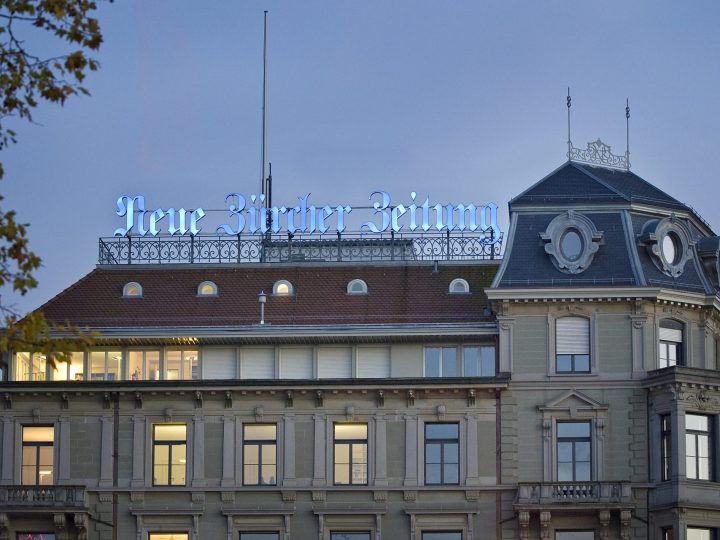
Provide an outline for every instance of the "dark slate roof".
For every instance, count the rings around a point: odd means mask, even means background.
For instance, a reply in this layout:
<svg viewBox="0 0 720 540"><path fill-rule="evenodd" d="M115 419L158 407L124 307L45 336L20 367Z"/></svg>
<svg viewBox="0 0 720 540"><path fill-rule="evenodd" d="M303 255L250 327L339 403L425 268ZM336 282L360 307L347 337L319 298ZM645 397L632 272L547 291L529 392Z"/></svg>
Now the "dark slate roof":
<svg viewBox="0 0 720 540"><path fill-rule="evenodd" d="M625 286L638 285L632 267L628 253L621 213L583 213L596 224L597 230L603 232L603 243L588 269L579 274L566 274L556 269L544 249L544 244L540 239L539 234L545 231L551 220L556 217L557 213L539 213L522 213L514 216L517 222L510 252L505 254L507 260L504 272L498 287L508 287L512 288L534 286L542 287L561 286L605 286L612 285Z"/></svg>
<svg viewBox="0 0 720 540"><path fill-rule="evenodd" d="M640 203L653 204L671 208L692 211L687 206L666 194L632 172L591 166L568 161L563 165L510 201L510 207L521 204L564 203Z"/></svg>
<svg viewBox="0 0 720 540"><path fill-rule="evenodd" d="M61 323L67 321L83 327L193 327L238 326L258 323L259 317L258 293L263 290L268 294L265 317L268 324L303 325L395 323L399 324L484 322L493 318L483 312L488 303L484 288L490 285L497 270L497 264L440 265L436 274L431 265L400 265L272 266L158 267L99 267L41 307L48 319ZM293 284L296 294L290 297L272 297L273 283L285 278ZM449 283L457 277L468 281L472 292L468 295L448 295ZM214 281L219 289L218 297L197 297L197 285L204 280ZM366 295L346 295L348 281L356 278L364 279L370 293ZM122 298L123 285L135 280L143 286L143 298Z"/></svg>

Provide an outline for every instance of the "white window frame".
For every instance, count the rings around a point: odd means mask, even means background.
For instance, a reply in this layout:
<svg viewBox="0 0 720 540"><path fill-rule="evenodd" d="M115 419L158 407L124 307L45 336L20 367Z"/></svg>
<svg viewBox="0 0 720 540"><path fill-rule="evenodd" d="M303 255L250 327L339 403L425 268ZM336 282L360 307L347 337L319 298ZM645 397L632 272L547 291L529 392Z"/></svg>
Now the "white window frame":
<svg viewBox="0 0 720 540"><path fill-rule="evenodd" d="M555 313L551 313L547 315L547 342L548 346L547 357L547 374L549 377L568 378L595 377L599 374L600 366L599 366L597 338L598 334L597 327L597 314L593 312L592 313L580 308L574 308L568 313L561 312ZM556 367L556 352L557 348L556 339L556 320L568 316L585 318L589 320L589 338L590 372L557 372Z"/></svg>
<svg viewBox="0 0 720 540"><path fill-rule="evenodd" d="M295 289L293 285L290 281L283 279L276 281L273 286L273 296L294 296L295 292ZM285 284L288 288L288 292L279 292L279 288Z"/></svg>
<svg viewBox="0 0 720 540"><path fill-rule="evenodd" d="M138 282L132 281L126 283L123 287L122 298L142 298L144 293L143 286ZM139 293L135 294L130 294L130 289L134 287L138 289Z"/></svg>
<svg viewBox="0 0 720 540"><path fill-rule="evenodd" d="M217 297L219 294L219 290L218 285L214 282L210 280L205 280L200 283L197 288L197 297ZM206 293L202 291L205 286L209 286L212 288L212 292Z"/></svg>
<svg viewBox="0 0 720 540"><path fill-rule="evenodd" d="M467 295L471 293L470 287L468 282L462 278L457 278L452 280L448 288L448 294L455 295ZM456 285L460 285L463 289L459 291L454 290Z"/></svg>
<svg viewBox="0 0 720 540"><path fill-rule="evenodd" d="M347 288L347 295L368 295L368 288L367 284L364 280L360 279L353 279L348 283ZM355 285L359 286L359 290L355 290Z"/></svg>

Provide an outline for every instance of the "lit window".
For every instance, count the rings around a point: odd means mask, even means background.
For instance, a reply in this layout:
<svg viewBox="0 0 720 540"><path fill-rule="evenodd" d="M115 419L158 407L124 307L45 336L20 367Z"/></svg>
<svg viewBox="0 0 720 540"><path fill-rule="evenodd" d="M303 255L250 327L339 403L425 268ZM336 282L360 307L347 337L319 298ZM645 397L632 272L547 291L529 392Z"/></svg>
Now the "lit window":
<svg viewBox="0 0 720 540"><path fill-rule="evenodd" d="M458 377L457 347L426 347L424 351L425 353L425 377Z"/></svg>
<svg viewBox="0 0 720 540"><path fill-rule="evenodd" d="M368 293L368 289L367 285L363 280L359 279L353 279L348 283L347 288L347 294L352 295L364 295Z"/></svg>
<svg viewBox="0 0 720 540"><path fill-rule="evenodd" d="M135 282L130 282L125 284L123 288L123 297L142 297L143 291L142 287L139 283Z"/></svg>
<svg viewBox="0 0 720 540"><path fill-rule="evenodd" d="M367 424L350 424L343 423L334 425L334 481L336 485L368 485L368 451Z"/></svg>
<svg viewBox="0 0 720 540"><path fill-rule="evenodd" d="M277 457L277 437L275 424L260 424L256 425L248 424L243 426L243 485L277 485Z"/></svg>
<svg viewBox="0 0 720 540"><path fill-rule="evenodd" d="M686 540L717 540L717 529L703 528L692 527L688 527L687 530Z"/></svg>
<svg viewBox="0 0 720 540"><path fill-rule="evenodd" d="M591 444L590 421L582 422L557 422L557 481L591 481Z"/></svg>
<svg viewBox="0 0 720 540"><path fill-rule="evenodd" d="M166 352L165 367L166 380L196 380L200 378L199 367L199 354L197 350L172 350Z"/></svg>
<svg viewBox="0 0 720 540"><path fill-rule="evenodd" d="M54 476L53 470L54 438L54 426L22 426L22 476L21 480L23 485L52 485Z"/></svg>
<svg viewBox="0 0 720 540"><path fill-rule="evenodd" d="M172 533L162 532L164 533L149 533L148 540L188 540L189 538L188 533L184 533L180 532Z"/></svg>
<svg viewBox="0 0 720 540"><path fill-rule="evenodd" d="M199 296L218 296L218 287L214 282L210 281L203 281L198 285L197 294Z"/></svg>
<svg viewBox="0 0 720 540"><path fill-rule="evenodd" d="M672 451L671 428L671 420L670 415L663 415L661 418L661 480L664 481L670 480L672 471Z"/></svg>
<svg viewBox="0 0 720 540"><path fill-rule="evenodd" d="M294 294L294 290L293 286L289 281L285 280L278 280L273 286L273 295L278 296L289 296Z"/></svg>
<svg viewBox="0 0 720 540"><path fill-rule="evenodd" d="M581 317L564 317L556 320L556 373L590 373L590 330L589 319Z"/></svg>
<svg viewBox="0 0 720 540"><path fill-rule="evenodd" d="M55 359L55 368L53 372L53 380L58 381L80 381L84 380L84 354L80 352L72 352L69 361L62 361L58 359Z"/></svg>
<svg viewBox="0 0 720 540"><path fill-rule="evenodd" d="M122 353L119 351L92 351L90 354L90 381L100 381L104 380L111 381L122 380Z"/></svg>
<svg viewBox="0 0 720 540"><path fill-rule="evenodd" d="M56 540L56 536L54 533L40 532L18 532L16 538L18 540Z"/></svg>
<svg viewBox="0 0 720 540"><path fill-rule="evenodd" d="M660 322L659 335L659 368L664 368L677 365L683 365L682 351L683 337L683 324L678 321L669 319L665 319Z"/></svg>
<svg viewBox="0 0 720 540"><path fill-rule="evenodd" d="M461 278L458 278L453 280L450 284L449 289L449 293L454 294L466 294L470 293L470 287L467 281Z"/></svg>
<svg viewBox="0 0 720 540"><path fill-rule="evenodd" d="M494 376L496 371L496 351L494 346L463 346L463 376L468 377L472 377L479 376L483 377Z"/></svg>
<svg viewBox="0 0 720 540"><path fill-rule="evenodd" d="M153 426L153 485L160 486L184 486L186 482L186 467L187 449L186 424L159 424Z"/></svg>
<svg viewBox="0 0 720 540"><path fill-rule="evenodd" d="M370 532L332 532L330 536L330 540L370 540Z"/></svg>
<svg viewBox="0 0 720 540"><path fill-rule="evenodd" d="M712 469L713 465L712 460L712 454L713 450L710 417L701 415L691 414L686 414L686 433L685 437L686 447L686 475L688 479L708 480L712 480Z"/></svg>
<svg viewBox="0 0 720 540"><path fill-rule="evenodd" d="M430 485L459 484L459 425L455 423L430 423L425 425L425 484Z"/></svg>
<svg viewBox="0 0 720 540"><path fill-rule="evenodd" d="M19 352L15 354L15 364L14 373L16 381L46 381L47 364L45 355L35 353L23 352Z"/></svg>
<svg viewBox="0 0 720 540"><path fill-rule="evenodd" d="M128 353L129 375L130 380L134 381L145 380L160 380L160 351L144 351L133 350Z"/></svg>

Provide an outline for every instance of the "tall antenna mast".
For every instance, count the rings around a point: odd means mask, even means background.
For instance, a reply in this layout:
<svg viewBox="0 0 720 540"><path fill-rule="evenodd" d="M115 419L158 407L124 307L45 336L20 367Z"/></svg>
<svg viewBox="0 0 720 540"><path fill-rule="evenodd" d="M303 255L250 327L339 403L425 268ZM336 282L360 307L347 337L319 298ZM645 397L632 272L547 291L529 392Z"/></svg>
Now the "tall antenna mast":
<svg viewBox="0 0 720 540"><path fill-rule="evenodd" d="M629 170L630 168L630 162L629 158L630 154L629 145L629 123L630 115L629 100L630 99L626 98L626 107L625 111L626 121L626 169Z"/></svg>
<svg viewBox="0 0 720 540"><path fill-rule="evenodd" d="M266 149L266 116L267 94L267 18L268 12L267 9L264 13L263 51L263 77L262 100L262 130L261 153L261 194L265 195L265 191Z"/></svg>
<svg viewBox="0 0 720 540"><path fill-rule="evenodd" d="M567 104L567 122L568 126L567 128L568 134L568 138L567 142L568 146L568 159L570 159L571 154L572 150L571 135L571 127L570 114L571 104L570 87L568 87L566 102Z"/></svg>

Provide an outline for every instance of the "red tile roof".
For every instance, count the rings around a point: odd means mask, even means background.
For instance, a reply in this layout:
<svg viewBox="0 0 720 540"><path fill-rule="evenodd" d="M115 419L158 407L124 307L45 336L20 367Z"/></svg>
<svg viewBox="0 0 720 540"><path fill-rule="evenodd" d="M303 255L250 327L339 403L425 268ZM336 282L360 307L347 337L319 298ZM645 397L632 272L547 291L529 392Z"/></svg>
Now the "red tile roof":
<svg viewBox="0 0 720 540"><path fill-rule="evenodd" d="M126 327L193 327L238 326L256 324L259 320L258 294L263 289L268 295L265 313L266 322L285 325L449 323L486 321L492 319L483 313L488 303L483 288L489 286L497 270L497 264L440 265L438 272L433 272L433 265L401 265L282 265L182 267L156 266L99 267L41 307L48 319L94 328ZM272 296L273 284L282 278L290 281L296 290L293 297ZM197 297L197 285L207 279L219 285L218 297ZM448 294L449 283L457 277L468 281L472 292L468 295ZM348 281L356 278L364 279L370 293L366 295L346 295ZM134 280L143 286L142 298L122 298L123 285Z"/></svg>

